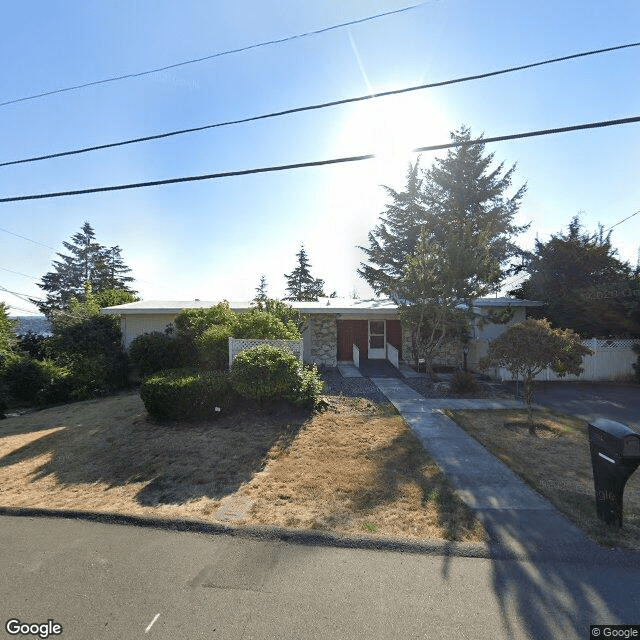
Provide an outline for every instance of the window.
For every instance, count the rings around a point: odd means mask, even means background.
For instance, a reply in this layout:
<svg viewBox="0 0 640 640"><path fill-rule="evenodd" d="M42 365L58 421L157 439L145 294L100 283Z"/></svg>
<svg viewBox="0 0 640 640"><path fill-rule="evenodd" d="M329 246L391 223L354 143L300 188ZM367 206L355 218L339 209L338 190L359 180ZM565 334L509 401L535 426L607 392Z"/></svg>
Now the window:
<svg viewBox="0 0 640 640"><path fill-rule="evenodd" d="M383 349L385 346L385 321L369 321L369 349Z"/></svg>

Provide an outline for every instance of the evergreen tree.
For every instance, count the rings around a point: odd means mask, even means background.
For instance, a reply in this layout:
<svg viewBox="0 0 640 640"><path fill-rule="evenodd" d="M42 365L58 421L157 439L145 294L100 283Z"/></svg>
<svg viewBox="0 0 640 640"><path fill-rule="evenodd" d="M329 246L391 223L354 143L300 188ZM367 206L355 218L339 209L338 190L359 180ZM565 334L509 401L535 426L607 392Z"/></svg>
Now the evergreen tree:
<svg viewBox="0 0 640 640"><path fill-rule="evenodd" d="M1 366L3 357L15 351L17 344L17 337L15 331L18 322L9 318L9 308L4 302L0 302L0 364Z"/></svg>
<svg viewBox="0 0 640 640"><path fill-rule="evenodd" d="M518 297L543 301L545 307L531 310L531 315L548 318L554 327L571 327L583 337L640 336L640 319L637 312L640 284L630 265L619 260L610 240L611 231L606 235L601 224L596 232L590 233L582 228L579 216L575 216L569 224L567 232L553 235L547 242L536 241L535 250L525 256L524 269L530 276L519 288L511 292Z"/></svg>
<svg viewBox="0 0 640 640"><path fill-rule="evenodd" d="M266 301L268 297L267 294L267 283L266 278L263 274L260 279L259 286L255 290L257 295L253 298L255 302L262 302Z"/></svg>
<svg viewBox="0 0 640 640"><path fill-rule="evenodd" d="M53 264L54 270L44 275L38 286L48 293L45 301L31 300L48 318L53 311L67 308L72 298L83 300L86 282L91 285L92 291L96 294L109 289L117 289L136 294L127 284L133 281L132 277L125 275L131 270L122 261L120 248L116 246L109 249L96 242L94 230L89 223L85 222L80 232L73 235L70 242L62 242L69 254L58 253L60 260L54 260Z"/></svg>
<svg viewBox="0 0 640 640"><path fill-rule="evenodd" d="M295 255L298 261L298 265L291 274L284 274L287 281L287 286L286 290L289 295L283 299L293 301L316 301L320 297L324 297L324 280L313 278L310 272L310 264L304 246L301 244L301 250Z"/></svg>
<svg viewBox="0 0 640 640"><path fill-rule="evenodd" d="M424 222L425 212L421 202L422 196L422 180L418 161L410 166L407 175L407 184L405 190L400 192L388 186L383 186L391 200L380 217L382 221L368 235L369 247L357 247L364 251L370 264L361 263L361 267L357 272L369 284L376 294L392 295L398 278L402 277L407 259L415 255L415 249L420 233L420 225Z"/></svg>
<svg viewBox="0 0 640 640"><path fill-rule="evenodd" d="M369 248L363 248L370 264L362 263L359 272L376 293L396 297L399 278L404 277L408 260L414 257L420 240L422 258L430 246L441 259L448 261L456 295L461 300L468 300L496 289L507 272L505 262L521 253L510 238L528 227L515 227L512 221L517 212L526 189L523 184L510 198L504 194L510 188L515 166L503 173L503 163L492 169L494 154L484 155L484 143L472 143L470 129L462 127L451 134L452 141L460 145L450 150L444 159L437 159L429 170L419 171L419 163L409 166L406 189L401 192L385 187L392 200L382 217L382 222L369 235Z"/></svg>
<svg viewBox="0 0 640 640"><path fill-rule="evenodd" d="M510 197L504 195L511 185L515 165L503 174L503 164L492 167L494 154L484 154L484 144L473 142L468 127L451 133L451 139L459 145L449 151L445 159L437 159L430 169L420 172L418 163L409 166L406 189L401 192L386 188L391 198L380 223L369 235L369 247L364 249L370 264L362 263L359 273L377 294L385 294L398 302L402 319L412 332L413 358L424 358L430 371L432 356L443 341L455 335L465 340L467 323L456 308L464 301L470 309L472 300L496 289L507 272L507 262L521 252L511 240L512 236L527 228L517 227L512 222L526 189L524 185Z"/></svg>

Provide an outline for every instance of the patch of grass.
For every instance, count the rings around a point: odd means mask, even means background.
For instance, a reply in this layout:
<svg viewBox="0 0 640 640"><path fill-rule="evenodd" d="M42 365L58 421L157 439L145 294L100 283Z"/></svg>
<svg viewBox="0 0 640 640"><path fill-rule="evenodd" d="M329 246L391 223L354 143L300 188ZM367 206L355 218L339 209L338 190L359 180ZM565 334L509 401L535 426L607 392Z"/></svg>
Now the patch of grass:
<svg viewBox="0 0 640 640"><path fill-rule="evenodd" d="M534 421L538 426L536 437L529 434L526 419L526 411L512 410L476 411L447 411L448 415L496 456L522 477L524 481L545 497L591 538L602 545L640 550L640 472L636 472L627 483L624 495L623 527L621 531L613 530L597 518L587 423L580 419L550 410L534 411Z"/></svg>
<svg viewBox="0 0 640 640"><path fill-rule="evenodd" d="M231 496L247 498L254 505L235 525L265 525L359 533L374 525L376 535L420 539L444 539L482 542L484 532L470 510L454 494L441 472L391 405L378 405L363 398L325 397L331 408L324 413L312 415L302 412L260 412L250 408L212 421L155 423L147 415L138 394L130 393L108 398L65 405L4 420L0 423L0 505L79 510L215 522L223 500Z"/></svg>

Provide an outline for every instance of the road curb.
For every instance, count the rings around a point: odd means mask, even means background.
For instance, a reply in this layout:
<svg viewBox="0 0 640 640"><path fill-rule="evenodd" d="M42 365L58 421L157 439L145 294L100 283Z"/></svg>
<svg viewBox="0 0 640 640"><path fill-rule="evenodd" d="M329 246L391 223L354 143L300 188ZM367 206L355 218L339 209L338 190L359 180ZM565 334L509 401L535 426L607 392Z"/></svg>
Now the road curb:
<svg viewBox="0 0 640 640"><path fill-rule="evenodd" d="M278 541L293 544L431 555L450 557L521 561L544 561L570 563L585 563L613 566L640 567L640 553L626 550L598 548L599 552L586 559L584 553L575 555L563 553L551 554L547 551L539 554L518 553L506 547L494 544L452 542L437 540L420 541L394 537L384 538L367 535L351 535L322 531L302 529L290 529L268 526L244 526L203 522L195 520L179 520L85 511L59 510L24 507L0 507L0 516L67 519L128 526L135 526L162 530L217 535L227 535L240 538L268 541Z"/></svg>

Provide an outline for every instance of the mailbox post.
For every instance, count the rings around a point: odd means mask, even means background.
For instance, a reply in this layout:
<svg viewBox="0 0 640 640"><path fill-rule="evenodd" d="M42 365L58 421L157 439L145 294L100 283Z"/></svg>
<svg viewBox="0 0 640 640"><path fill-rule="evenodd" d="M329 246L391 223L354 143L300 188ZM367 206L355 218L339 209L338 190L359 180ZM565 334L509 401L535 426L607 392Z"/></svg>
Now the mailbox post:
<svg viewBox="0 0 640 640"><path fill-rule="evenodd" d="M606 419L598 419L589 424L589 439L594 480L597 514L599 518L609 525L618 528L622 527L623 513L623 493L626 482L640 464L640 435L621 423Z"/></svg>

